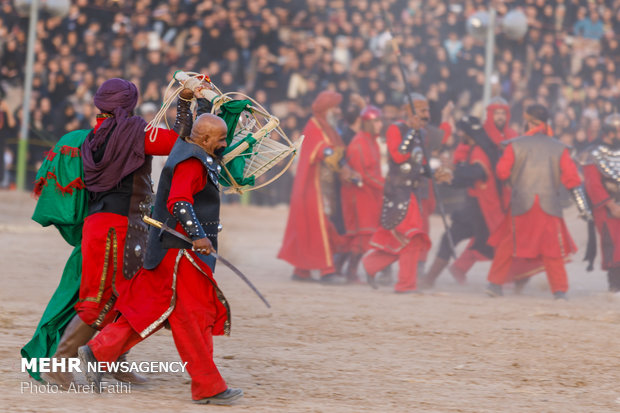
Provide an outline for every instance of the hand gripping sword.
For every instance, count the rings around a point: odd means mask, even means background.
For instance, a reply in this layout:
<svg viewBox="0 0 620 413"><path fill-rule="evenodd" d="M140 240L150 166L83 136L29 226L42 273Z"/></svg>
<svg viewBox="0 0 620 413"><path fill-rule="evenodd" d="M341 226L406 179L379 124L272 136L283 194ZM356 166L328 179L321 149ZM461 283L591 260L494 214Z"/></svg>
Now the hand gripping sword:
<svg viewBox="0 0 620 413"><path fill-rule="evenodd" d="M227 260L216 253L213 252L208 255L211 255L228 268L245 282L265 304L269 308L271 308L270 304L265 298L245 275L240 270ZM171 228L164 223L154 219L148 216L144 215L142 220L146 223L169 233L174 236L191 244L193 243L190 238Z"/></svg>
<svg viewBox="0 0 620 413"><path fill-rule="evenodd" d="M392 25L384 5L381 1L381 9L383 18L392 41L392 46L403 80L405 87L405 91L412 115L416 113L415 107L412 100L410 86L407 81L406 73L402 62L400 50L393 33ZM447 220L442 200L439 196L437 186L431 170L430 172L430 162L424 142L422 142L421 147L423 156L426 160L434 196L443 222L450 248L452 257L456 259L455 245L453 239Z"/></svg>

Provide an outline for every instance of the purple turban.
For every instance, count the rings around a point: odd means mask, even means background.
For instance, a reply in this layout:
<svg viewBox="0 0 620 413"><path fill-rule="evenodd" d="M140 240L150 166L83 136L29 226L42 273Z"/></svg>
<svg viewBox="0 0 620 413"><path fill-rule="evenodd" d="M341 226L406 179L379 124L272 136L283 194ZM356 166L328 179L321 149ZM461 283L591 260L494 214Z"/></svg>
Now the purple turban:
<svg viewBox="0 0 620 413"><path fill-rule="evenodd" d="M94 97L95 106L103 112L112 113L118 108L122 109L127 112L132 112L136 105L139 96L137 88L132 82L118 78L114 78L106 81L99 87Z"/></svg>
<svg viewBox="0 0 620 413"><path fill-rule="evenodd" d="M99 88L94 98L95 105L102 111L113 115L102 122L97 130L91 133L82 145L82 157L84 165L84 178L87 190L94 192L103 192L115 187L122 179L139 168L145 161L144 143L146 122L138 116L129 116L137 104L138 96L138 90L132 82L122 79L114 78L104 82Z"/></svg>

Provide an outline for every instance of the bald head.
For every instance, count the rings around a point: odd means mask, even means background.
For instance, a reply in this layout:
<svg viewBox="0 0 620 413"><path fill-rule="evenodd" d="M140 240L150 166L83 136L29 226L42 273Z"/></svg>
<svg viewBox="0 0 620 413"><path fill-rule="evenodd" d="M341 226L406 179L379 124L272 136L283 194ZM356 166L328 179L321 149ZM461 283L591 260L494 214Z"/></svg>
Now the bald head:
<svg viewBox="0 0 620 413"><path fill-rule="evenodd" d="M193 125L190 136L194 140L200 139L207 135L211 135L223 130L226 134L227 129L226 123L219 117L213 114L209 113L205 113L196 118Z"/></svg>
<svg viewBox="0 0 620 413"><path fill-rule="evenodd" d="M227 126L223 119L213 114L208 113L201 115L195 120L191 131L190 137L190 141L200 146L209 154L215 157L219 157L227 145L226 141L227 131Z"/></svg>

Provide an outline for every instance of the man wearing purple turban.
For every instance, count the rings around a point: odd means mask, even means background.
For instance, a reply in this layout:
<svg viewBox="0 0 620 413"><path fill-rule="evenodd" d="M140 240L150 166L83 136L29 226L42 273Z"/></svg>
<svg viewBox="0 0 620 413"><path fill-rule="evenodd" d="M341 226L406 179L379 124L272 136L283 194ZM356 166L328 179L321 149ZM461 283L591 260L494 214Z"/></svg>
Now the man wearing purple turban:
<svg viewBox="0 0 620 413"><path fill-rule="evenodd" d="M193 93L190 89L183 90L178 101L176 122L172 130L162 129L145 132L146 120L132 114L138 100L138 90L133 83L123 79L115 78L106 81L100 86L94 98L94 103L101 112L97 117L97 123L82 145L81 150L84 172L84 183L88 192L88 213L84 221L82 233L82 271L78 303L74 306L77 314L66 327L53 358L69 358L77 356L77 349L91 339L95 333L115 318L115 301L128 282L142 265L145 250L148 228L141 218L143 214L150 212L153 192L150 176L152 155L168 155L179 136L187 136L191 130L192 116L190 107ZM67 388L73 380L72 374L68 372L52 372L44 377L49 382ZM132 373L116 373L115 378L122 381L139 382L146 379Z"/></svg>

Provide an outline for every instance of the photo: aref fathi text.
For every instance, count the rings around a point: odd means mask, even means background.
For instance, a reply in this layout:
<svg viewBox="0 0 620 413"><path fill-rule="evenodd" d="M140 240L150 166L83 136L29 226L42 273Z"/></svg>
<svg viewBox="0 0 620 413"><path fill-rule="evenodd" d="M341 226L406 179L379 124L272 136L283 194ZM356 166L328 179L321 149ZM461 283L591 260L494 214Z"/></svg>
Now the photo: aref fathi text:
<svg viewBox="0 0 620 413"><path fill-rule="evenodd" d="M100 382L97 389L94 384L80 384L72 382L66 390L61 389L58 385L47 383L39 383L24 381L22 381L20 385L20 392L23 394L57 394L66 392L67 393L82 393L86 394L91 393L107 393L120 394L124 393L128 394L132 392L131 383L118 382L112 383L104 381Z"/></svg>

